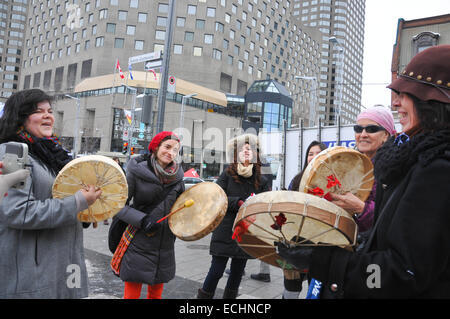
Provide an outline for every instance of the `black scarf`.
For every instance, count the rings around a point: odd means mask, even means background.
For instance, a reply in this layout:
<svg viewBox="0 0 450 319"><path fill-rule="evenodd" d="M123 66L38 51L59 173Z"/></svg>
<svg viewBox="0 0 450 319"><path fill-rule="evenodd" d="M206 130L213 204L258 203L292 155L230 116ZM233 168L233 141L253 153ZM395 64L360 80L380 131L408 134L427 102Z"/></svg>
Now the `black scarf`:
<svg viewBox="0 0 450 319"><path fill-rule="evenodd" d="M417 163L422 166L426 166L433 160L437 158L448 158L450 161L450 129L431 132L423 132L411 137L409 141L399 145L396 144L393 136L377 151L375 158L374 172L375 176L380 182L388 185L397 182L407 174L411 167Z"/></svg>
<svg viewBox="0 0 450 319"><path fill-rule="evenodd" d="M24 131L20 131L17 136L17 142L26 143L29 149L29 153L35 157L39 160L56 176L59 172L66 164L72 160L72 158L68 153L61 145L56 137L52 136L51 138L37 138L31 135Z"/></svg>

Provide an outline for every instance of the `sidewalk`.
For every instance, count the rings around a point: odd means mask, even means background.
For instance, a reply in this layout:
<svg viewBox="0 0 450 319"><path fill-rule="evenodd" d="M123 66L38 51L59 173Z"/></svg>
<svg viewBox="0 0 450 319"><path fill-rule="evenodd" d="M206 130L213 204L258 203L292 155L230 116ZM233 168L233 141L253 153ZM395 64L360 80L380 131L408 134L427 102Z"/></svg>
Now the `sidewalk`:
<svg viewBox="0 0 450 319"><path fill-rule="evenodd" d="M210 266L211 258L209 251L210 235L199 240L188 242L177 239L175 243L176 269L176 275L174 279L165 285L162 297L170 299L195 299L198 290L201 286ZM101 221L96 229L90 227L84 230L84 239L85 255L89 278L89 298L96 299L105 299L123 298L123 282L111 272L109 264L112 255L109 251L107 241L109 225L104 225ZM239 291L240 299L280 299L284 289L283 282L283 274L280 268L270 266L271 276L271 282L267 283L256 281L250 278L250 274L259 273L260 261L256 259L248 261ZM218 285L214 298L221 298L228 277L225 273ZM305 298L307 288L305 281L300 298ZM141 296L145 297L146 290Z"/></svg>

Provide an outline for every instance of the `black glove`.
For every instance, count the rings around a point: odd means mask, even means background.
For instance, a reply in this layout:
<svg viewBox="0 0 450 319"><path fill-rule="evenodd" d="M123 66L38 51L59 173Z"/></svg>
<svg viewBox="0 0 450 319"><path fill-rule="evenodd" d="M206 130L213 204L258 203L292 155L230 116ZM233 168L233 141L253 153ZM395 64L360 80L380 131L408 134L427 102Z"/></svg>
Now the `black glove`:
<svg viewBox="0 0 450 319"><path fill-rule="evenodd" d="M141 229L146 233L151 233L157 231L161 226L161 224L156 222L158 220L152 215L148 215L144 217L141 222Z"/></svg>
<svg viewBox="0 0 450 319"><path fill-rule="evenodd" d="M289 246L282 242L275 242L275 246L277 247L277 253L289 263L293 265L297 268L302 271L309 271L309 269L312 257L313 247L301 246Z"/></svg>

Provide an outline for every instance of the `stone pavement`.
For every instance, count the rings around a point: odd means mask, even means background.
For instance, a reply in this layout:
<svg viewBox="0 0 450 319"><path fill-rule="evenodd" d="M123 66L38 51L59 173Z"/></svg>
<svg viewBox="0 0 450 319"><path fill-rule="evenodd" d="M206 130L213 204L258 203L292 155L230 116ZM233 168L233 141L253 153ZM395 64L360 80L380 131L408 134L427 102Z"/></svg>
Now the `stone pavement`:
<svg viewBox="0 0 450 319"><path fill-rule="evenodd" d="M195 299L198 290L201 286L210 266L211 260L209 253L210 234L200 240L188 242L177 239L175 243L176 275L174 279L165 285L162 297L166 299ZM111 272L109 264L112 255L109 251L107 241L109 225L104 225L101 221L96 229L90 227L84 230L84 239L85 255L89 278L89 299L107 299L122 298L124 286L122 281ZM248 261L239 291L239 299L280 299L284 289L283 282L283 274L280 268L270 266L271 276L271 282L267 283L256 281L250 278L250 274L259 272L260 260L253 259ZM214 298L221 298L228 277L225 273L218 285ZM304 282L300 298L304 298L307 290L307 283ZM146 293L143 288L142 299Z"/></svg>

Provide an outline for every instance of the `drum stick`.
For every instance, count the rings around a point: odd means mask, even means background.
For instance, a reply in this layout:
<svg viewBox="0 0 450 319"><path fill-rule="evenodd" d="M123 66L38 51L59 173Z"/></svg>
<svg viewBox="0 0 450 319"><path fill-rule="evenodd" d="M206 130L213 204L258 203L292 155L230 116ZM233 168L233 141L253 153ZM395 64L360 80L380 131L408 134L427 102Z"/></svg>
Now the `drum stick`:
<svg viewBox="0 0 450 319"><path fill-rule="evenodd" d="M186 207L189 207L193 205L194 204L194 200L190 199L186 201L185 201L184 205L174 211L173 211L164 217L158 220L157 223L159 223L171 216L173 215L182 209Z"/></svg>

